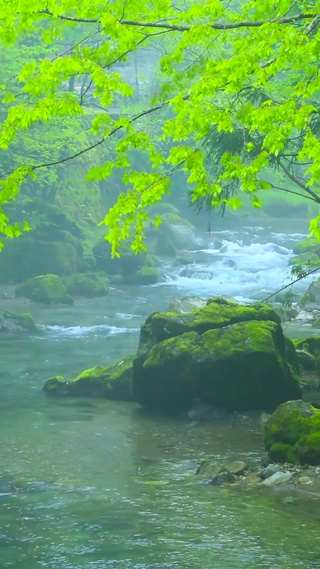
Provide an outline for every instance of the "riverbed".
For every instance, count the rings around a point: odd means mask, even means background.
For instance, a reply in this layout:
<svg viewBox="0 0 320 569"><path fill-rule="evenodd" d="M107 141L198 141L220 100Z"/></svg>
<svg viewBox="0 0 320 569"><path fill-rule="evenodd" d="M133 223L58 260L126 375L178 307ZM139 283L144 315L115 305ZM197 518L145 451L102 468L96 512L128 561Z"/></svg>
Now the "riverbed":
<svg viewBox="0 0 320 569"><path fill-rule="evenodd" d="M208 297L220 294L247 300L261 298L283 284L292 250L292 244L302 238L302 233L288 234L247 227L238 232L221 231L215 238L203 238L192 252L195 260L186 267L163 262L161 284L150 287L111 288L109 296L101 299L77 300L72 307L44 307L8 297L0 300L0 310L9 308L32 313L41 327L36 333L0 336L1 378L0 568L21 569L187 569L232 568L318 569L320 565L319 496L315 493L301 492L289 488L275 489L245 486L210 487L194 474L199 462L208 457L226 465L239 458L255 466L265 457L259 416L248 414L205 423L147 415L137 405L87 399L48 399L41 391L44 381L53 374L71 378L86 368L110 363L136 350L139 339L139 326L150 312L166 309L172 299L189 294Z"/></svg>

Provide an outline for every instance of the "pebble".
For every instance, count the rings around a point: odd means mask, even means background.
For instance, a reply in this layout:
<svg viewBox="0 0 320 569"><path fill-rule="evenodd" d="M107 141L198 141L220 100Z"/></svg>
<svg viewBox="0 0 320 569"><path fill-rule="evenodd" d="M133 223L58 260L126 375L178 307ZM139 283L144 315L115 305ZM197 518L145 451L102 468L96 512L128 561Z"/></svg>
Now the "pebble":
<svg viewBox="0 0 320 569"><path fill-rule="evenodd" d="M238 460L240 461L235 461L230 465L228 467L228 471L233 474L239 475L245 473L243 472L249 469L248 464L243 461Z"/></svg>
<svg viewBox="0 0 320 569"><path fill-rule="evenodd" d="M302 476L298 478L298 483L301 484L311 484L313 481L310 477L306 476Z"/></svg>
<svg viewBox="0 0 320 569"><path fill-rule="evenodd" d="M278 469L276 465L271 463L261 472L261 478L265 479L269 478L277 472L278 472Z"/></svg>

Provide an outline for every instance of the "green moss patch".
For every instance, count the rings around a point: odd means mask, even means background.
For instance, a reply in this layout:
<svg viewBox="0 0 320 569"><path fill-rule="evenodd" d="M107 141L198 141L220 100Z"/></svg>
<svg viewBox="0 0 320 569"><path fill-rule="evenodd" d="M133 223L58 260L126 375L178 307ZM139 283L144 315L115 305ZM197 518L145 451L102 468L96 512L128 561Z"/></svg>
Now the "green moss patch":
<svg viewBox="0 0 320 569"><path fill-rule="evenodd" d="M132 401L132 393L131 389L133 356L128 356L111 365L95 367L84 371L74 379L66 381L61 377L56 377L48 379L43 388L46 393L53 395L80 396L105 398L111 400Z"/></svg>

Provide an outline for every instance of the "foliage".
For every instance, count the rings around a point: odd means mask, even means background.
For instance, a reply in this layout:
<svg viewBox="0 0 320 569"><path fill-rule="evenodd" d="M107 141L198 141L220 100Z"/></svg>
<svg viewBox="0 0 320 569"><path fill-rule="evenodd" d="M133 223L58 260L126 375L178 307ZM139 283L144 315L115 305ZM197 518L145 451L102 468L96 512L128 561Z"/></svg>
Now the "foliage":
<svg viewBox="0 0 320 569"><path fill-rule="evenodd" d="M144 250L144 229L148 219L148 209L170 192L170 176L178 168L185 170L192 189L192 203L214 207L222 204L235 209L242 206L241 192L247 194L255 207L262 206L258 191L276 187L270 179L270 169L282 172L284 183L278 191L296 193L319 204L320 153L319 88L320 0L244 1L227 4L219 0L187 1L156 0L146 5L136 0L112 0L105 4L97 0L34 0L0 0L0 41L11 49L20 46L32 46L33 58L17 63L18 71L14 78L4 80L1 89L4 112L0 134L0 148L5 158L25 136L34 137L40 149L44 141L46 126L52 128L60 121L81 120L86 117L90 131L89 143L79 139L76 145L68 143L66 152L51 159L34 154L15 163L14 171L4 171L1 182L0 206L17 197L22 183L31 178L35 183L40 172L58 164L68 163L72 158L92 157L94 152L108 144L88 174L88 180L103 181L118 169L126 188L104 218L113 255L117 253L122 240L131 240L134 252ZM138 83L126 80L119 66L148 47L156 96L143 110L139 103ZM16 231L2 210L0 221L0 231L12 237ZM133 155L138 150L146 157L143 169L134 165ZM115 104L127 110L137 104L134 114L114 112ZM319 216L311 222L311 230L319 238ZM152 129L147 125L151 117L158 117L156 127Z"/></svg>

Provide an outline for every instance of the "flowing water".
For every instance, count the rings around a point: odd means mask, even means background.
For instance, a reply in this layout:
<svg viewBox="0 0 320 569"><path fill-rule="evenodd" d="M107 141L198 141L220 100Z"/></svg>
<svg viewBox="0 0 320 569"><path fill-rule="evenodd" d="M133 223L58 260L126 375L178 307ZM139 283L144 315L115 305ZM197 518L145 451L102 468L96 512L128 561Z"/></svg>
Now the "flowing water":
<svg viewBox="0 0 320 569"><path fill-rule="evenodd" d="M137 405L85 399L47 399L41 391L44 380L54 374L72 378L86 368L114 361L136 350L140 324L151 311L166 308L172 299L188 294L209 297L220 293L243 299L261 298L282 284L293 242L301 238L300 234L288 235L247 228L238 233L225 231L200 241L198 249L192 252L193 263L185 267L163 264L163 282L153 287L132 287L111 290L107 298L87 301L78 300L73 307L44 308L15 299L1 300L1 309L10 308L32 312L42 329L31 335L3 335L0 339L1 375L0 568L27 569L181 569L232 568L318 569L320 565L319 496L285 489L279 490L257 487L213 487L205 485L195 474L199 461L209 456L224 464L240 458L254 465L264 457L261 428L255 415L216 422L202 423L151 416L141 411Z"/></svg>

